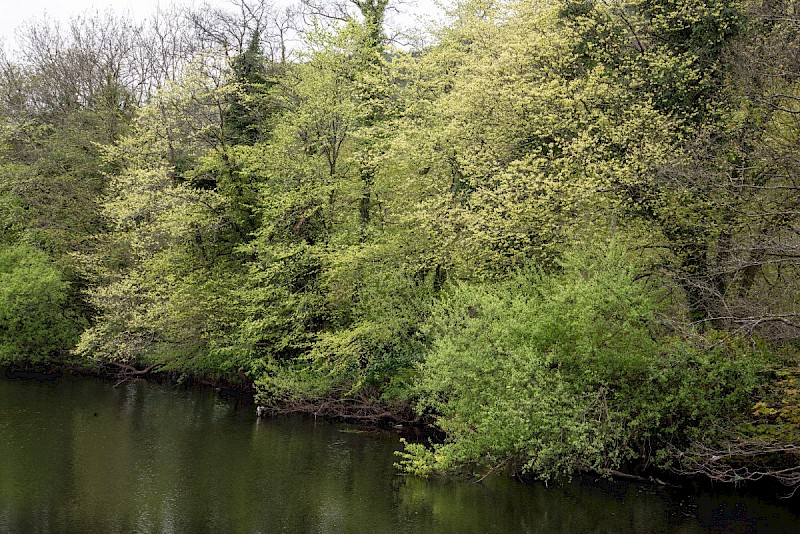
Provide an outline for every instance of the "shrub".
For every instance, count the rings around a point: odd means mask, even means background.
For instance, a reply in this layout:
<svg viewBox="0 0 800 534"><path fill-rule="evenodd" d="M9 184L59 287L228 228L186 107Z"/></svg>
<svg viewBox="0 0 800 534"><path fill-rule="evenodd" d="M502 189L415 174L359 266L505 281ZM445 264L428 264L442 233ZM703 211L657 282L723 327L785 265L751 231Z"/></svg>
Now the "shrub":
<svg viewBox="0 0 800 534"><path fill-rule="evenodd" d="M671 449L711 438L719 422L745 410L759 381L760 358L733 357L722 345L708 351L657 334L655 294L636 279L635 264L623 248L611 245L595 251L570 253L556 273L544 273L532 267L499 284L459 285L434 313L432 350L420 368L419 409L433 413L448 440L432 448L408 443L401 463L407 472L419 474L505 466L546 479L582 470L604 472L633 464L668 463Z"/></svg>
<svg viewBox="0 0 800 534"><path fill-rule="evenodd" d="M51 264L46 254L28 245L0 245L0 364L25 362L46 363L65 353L74 345L79 332L78 324L65 313L69 284L61 278L59 271Z"/></svg>

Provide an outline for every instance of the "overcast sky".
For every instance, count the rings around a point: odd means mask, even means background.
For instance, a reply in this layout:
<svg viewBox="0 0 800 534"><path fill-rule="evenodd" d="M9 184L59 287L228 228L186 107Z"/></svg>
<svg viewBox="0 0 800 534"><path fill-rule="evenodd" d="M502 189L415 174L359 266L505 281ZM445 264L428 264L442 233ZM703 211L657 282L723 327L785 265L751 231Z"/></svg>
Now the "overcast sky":
<svg viewBox="0 0 800 534"><path fill-rule="evenodd" d="M15 29L22 25L24 21L34 18L41 18L45 13L54 20L67 21L72 17L88 10L104 11L109 8L119 13L128 11L138 18L143 18L148 14L156 9L159 4L164 5L172 3L168 0L2 0L3 7L0 19L0 33L7 44L13 41Z"/></svg>
<svg viewBox="0 0 800 534"><path fill-rule="evenodd" d="M5 42L6 47L12 45L14 38L14 30L20 26L24 21L34 18L41 18L45 13L54 20L67 21L73 16L89 10L104 11L110 7L115 13L130 12L135 18L140 19L155 11L160 4L164 8L174 0L0 0L0 40ZM431 0L416 0L416 8L405 7L404 9L426 16L432 16L436 11L434 4ZM273 5L284 6L295 4L298 0L272 0ZM190 4L203 4L200 0L181 0L175 2L183 5ZM213 4L224 5L231 0L210 0ZM406 16L403 21L410 24L414 16Z"/></svg>

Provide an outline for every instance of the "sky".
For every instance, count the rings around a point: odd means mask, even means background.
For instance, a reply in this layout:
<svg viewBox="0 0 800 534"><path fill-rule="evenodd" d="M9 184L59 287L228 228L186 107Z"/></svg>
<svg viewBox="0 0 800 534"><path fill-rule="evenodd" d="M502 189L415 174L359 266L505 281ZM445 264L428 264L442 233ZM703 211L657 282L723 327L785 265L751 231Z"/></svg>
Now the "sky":
<svg viewBox="0 0 800 534"><path fill-rule="evenodd" d="M27 20L41 17L46 13L50 19L67 22L71 17L89 10L103 12L111 7L115 13L129 12L137 19L145 18L149 14L155 11L158 6L165 7L170 4L172 0L0 0L0 38L8 48L14 41L14 31ZM427 0L416 0L416 7L407 8L417 14L431 17L436 11L433 1ZM298 0L272 0L273 5L282 6L295 4ZM183 0L176 3L183 4L202 4L202 1ZM229 0L210 0L214 4L225 5ZM413 17L406 15L405 19L410 23Z"/></svg>
<svg viewBox="0 0 800 534"><path fill-rule="evenodd" d="M34 18L41 18L45 13L54 20L68 21L71 17L89 10L97 10L102 12L111 7L116 12L123 12L128 11L138 18L143 18L160 4L165 5L170 2L163 0L6 0L0 0L3 5L0 20L0 33L7 44L13 42L15 29L22 25L25 21Z"/></svg>

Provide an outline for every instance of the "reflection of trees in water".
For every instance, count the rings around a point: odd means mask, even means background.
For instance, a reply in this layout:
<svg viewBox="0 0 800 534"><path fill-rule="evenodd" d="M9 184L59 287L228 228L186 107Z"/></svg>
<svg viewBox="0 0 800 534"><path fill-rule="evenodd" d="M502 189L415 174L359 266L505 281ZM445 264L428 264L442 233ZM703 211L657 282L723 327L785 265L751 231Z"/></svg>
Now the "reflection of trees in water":
<svg viewBox="0 0 800 534"><path fill-rule="evenodd" d="M589 479L547 486L541 483L521 487L519 482L497 476L480 484L448 482L434 482L408 477L399 488L401 512L414 517L423 516L432 527L467 532L490 517L496 517L497 523L489 528L491 532L515 532L538 533L567 532L662 532L670 531L695 532L703 531L690 516L680 516L679 502L670 500L655 489L635 484Z"/></svg>
<svg viewBox="0 0 800 534"><path fill-rule="evenodd" d="M726 531L752 527L755 517L771 517L777 526L797 523L788 507L770 506L749 498L702 495L693 498L651 487L585 478L563 485L526 485L497 475L481 483L400 477L392 465L399 445L392 434L347 432L347 428L303 417L278 417L257 422L250 407L244 411L208 390L185 390L136 381L115 389L108 381L64 379L52 383L0 380L0 531L191 532L509 532L664 531L695 532L722 526Z"/></svg>

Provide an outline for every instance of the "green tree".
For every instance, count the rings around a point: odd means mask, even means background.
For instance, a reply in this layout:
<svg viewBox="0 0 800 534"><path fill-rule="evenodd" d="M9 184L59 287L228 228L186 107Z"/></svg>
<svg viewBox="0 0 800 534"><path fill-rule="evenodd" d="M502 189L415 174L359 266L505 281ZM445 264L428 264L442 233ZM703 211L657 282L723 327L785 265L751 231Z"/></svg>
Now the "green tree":
<svg viewBox="0 0 800 534"><path fill-rule="evenodd" d="M376 408L379 400L405 402L412 365L422 354L422 337L418 331L431 295L431 277L420 271L410 253L423 245L414 232L413 217L407 217L401 210L414 204L399 184L410 180L384 159L394 122L399 119L401 84L391 81L392 64L387 61L384 42L371 40L368 27L350 20L335 30L319 28L311 37L308 60L287 72L286 84L291 90L280 94L288 108L261 156L250 160L264 180L261 208L262 224L243 251L252 255L250 282L241 294L248 311L241 338L263 362L264 372L257 381L263 402L304 401L340 409L345 398L357 399Z"/></svg>
<svg viewBox="0 0 800 534"><path fill-rule="evenodd" d="M266 99L269 89L276 83L270 80L268 66L261 49L260 33L255 31L251 36L247 47L244 52L231 60L232 82L236 88L231 96L231 100L224 115L224 128L227 143L235 145L252 145L264 139L267 132L268 122L273 108Z"/></svg>
<svg viewBox="0 0 800 534"><path fill-rule="evenodd" d="M0 200L5 209L0 214L0 242L12 247L30 245L47 254L65 282L68 296L57 301L63 316L90 318L93 312L83 295L89 282L82 272L78 257L90 253L94 244L92 236L104 228L97 205L107 183L100 145L114 142L126 129L135 110L133 92L126 87L128 67L125 51L133 36L131 24L123 18L96 15L92 17L79 17L70 23L68 33L46 20L32 22L20 31L20 47L13 59L3 56L0 60ZM69 336L55 336L57 340L75 342L73 331ZM71 346L61 346L66 352Z"/></svg>
<svg viewBox="0 0 800 534"><path fill-rule="evenodd" d="M164 369L207 375L236 377L242 364L229 354L212 354L213 341L231 329L232 303L225 296L238 283L241 264L232 256L241 231L231 199L216 188L197 186L196 174L216 168L219 158L222 123L219 103L224 102L227 92L193 70L141 110L130 133L114 145L105 147L105 159L114 170L101 206L107 231L98 235L95 250L84 257L82 267L93 282L88 298L98 312L93 325L83 335L77 350L82 355L106 362L128 365L157 365Z"/></svg>

